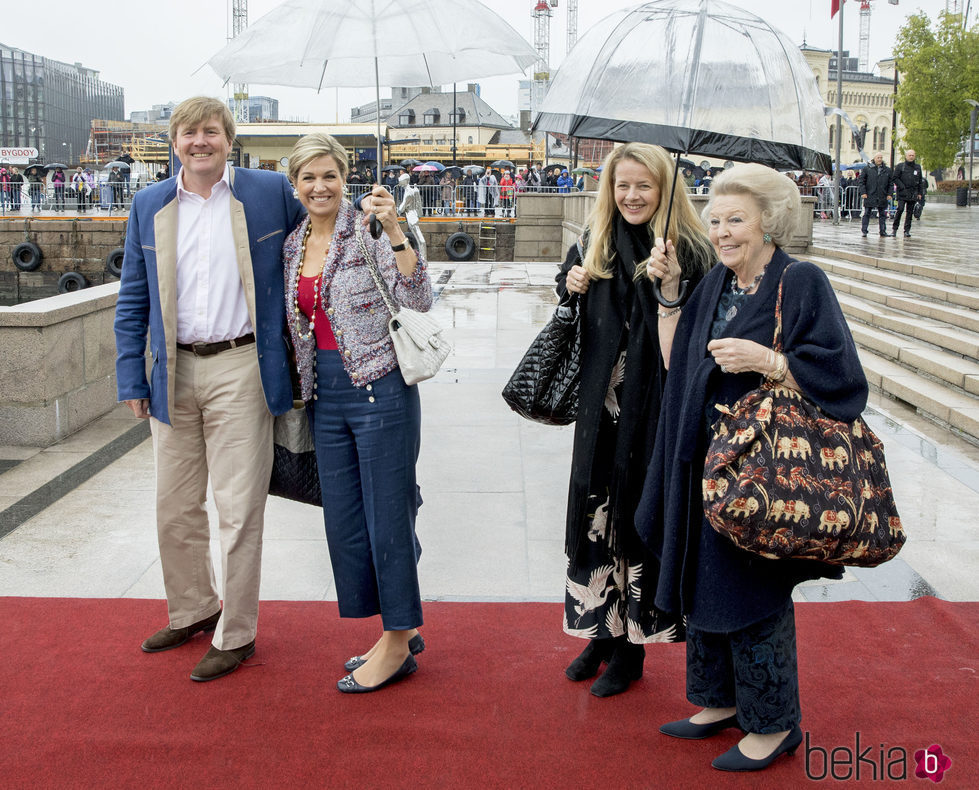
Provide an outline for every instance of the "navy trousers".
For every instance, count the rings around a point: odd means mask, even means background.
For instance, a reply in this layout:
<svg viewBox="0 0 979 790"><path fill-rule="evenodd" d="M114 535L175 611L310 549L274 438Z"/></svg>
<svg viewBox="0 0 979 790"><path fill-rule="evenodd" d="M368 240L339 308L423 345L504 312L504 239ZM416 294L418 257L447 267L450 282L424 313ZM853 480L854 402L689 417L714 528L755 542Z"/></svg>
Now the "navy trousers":
<svg viewBox="0 0 979 790"><path fill-rule="evenodd" d="M353 386L337 351L317 350L316 380L310 414L323 496L324 519L341 617L361 618L381 614L384 630L408 630L423 625L417 567L421 551L415 532L415 517L421 501L414 471L420 448L420 402L417 386L407 386L398 368L363 388Z"/></svg>
<svg viewBox="0 0 979 790"><path fill-rule="evenodd" d="M738 722L745 731L762 734L779 732L790 729L801 720L793 603L789 600L787 605L772 615L739 631L727 634L708 633L687 627L687 698L691 703L704 707L719 708L736 707Z"/></svg>

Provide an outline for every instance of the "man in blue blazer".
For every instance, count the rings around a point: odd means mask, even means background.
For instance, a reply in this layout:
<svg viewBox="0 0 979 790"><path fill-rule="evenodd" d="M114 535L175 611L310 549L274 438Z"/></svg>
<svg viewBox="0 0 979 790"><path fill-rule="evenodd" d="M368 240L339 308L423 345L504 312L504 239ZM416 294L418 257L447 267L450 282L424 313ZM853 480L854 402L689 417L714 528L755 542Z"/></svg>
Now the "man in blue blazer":
<svg viewBox="0 0 979 790"><path fill-rule="evenodd" d="M178 104L170 120L170 139L182 166L178 174L136 194L130 214L115 322L118 395L140 418L150 418L156 466L157 527L169 618L168 625L142 642L142 650L152 653L179 647L200 631L214 631L213 644L190 676L204 682L230 673L255 652L264 512L273 457L273 418L293 407L287 351L281 247L303 211L284 175L264 171L233 168L226 164L235 135L234 118L221 100L198 96ZM222 611L209 549L210 534L205 499L209 477L219 519L224 607Z"/></svg>

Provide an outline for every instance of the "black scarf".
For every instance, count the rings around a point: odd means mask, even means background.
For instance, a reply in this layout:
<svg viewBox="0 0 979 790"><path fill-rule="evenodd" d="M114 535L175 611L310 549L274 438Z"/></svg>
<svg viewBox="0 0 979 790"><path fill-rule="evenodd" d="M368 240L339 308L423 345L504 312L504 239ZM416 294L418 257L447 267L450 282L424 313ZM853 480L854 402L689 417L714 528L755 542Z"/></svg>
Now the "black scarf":
<svg viewBox="0 0 979 790"><path fill-rule="evenodd" d="M618 424L608 517L615 527L612 531L612 544L620 544L628 556L635 557L642 547L634 528L633 516L640 497L646 468L652 451L665 374L660 353L657 329L657 306L648 278L634 279L637 263L648 258L652 245L646 226L632 226L618 215L614 230L615 256L611 289L612 298L619 302L621 313L628 325L623 327L618 342L626 346L626 375L620 391ZM577 535L569 535L568 551L574 565L574 551L584 538L586 522L583 518L576 526Z"/></svg>

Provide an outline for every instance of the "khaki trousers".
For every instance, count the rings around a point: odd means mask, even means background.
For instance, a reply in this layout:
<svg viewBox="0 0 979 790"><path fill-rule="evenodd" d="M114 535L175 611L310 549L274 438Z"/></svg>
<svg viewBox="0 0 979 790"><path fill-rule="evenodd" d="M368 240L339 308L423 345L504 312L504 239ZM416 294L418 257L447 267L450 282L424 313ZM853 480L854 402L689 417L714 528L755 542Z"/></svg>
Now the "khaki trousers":
<svg viewBox="0 0 979 790"><path fill-rule="evenodd" d="M273 418L267 407L261 383L255 344L200 358L188 351L176 350L175 402L171 405L171 426L151 418L157 481L156 499L158 536L171 628L184 628L219 611L220 603L209 547L210 532L205 502L209 474L219 521L224 609L212 642L219 649L228 650L243 646L255 638L257 626L264 513L273 458Z"/></svg>

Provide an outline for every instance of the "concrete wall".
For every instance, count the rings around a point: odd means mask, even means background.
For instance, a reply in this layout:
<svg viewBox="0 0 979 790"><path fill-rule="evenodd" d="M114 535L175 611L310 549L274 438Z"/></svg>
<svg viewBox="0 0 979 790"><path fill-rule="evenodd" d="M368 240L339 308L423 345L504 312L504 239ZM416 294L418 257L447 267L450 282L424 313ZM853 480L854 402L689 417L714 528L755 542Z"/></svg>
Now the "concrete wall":
<svg viewBox="0 0 979 790"><path fill-rule="evenodd" d="M517 214L513 254L513 260L524 261L557 261L563 259L565 246L562 226L565 210L570 198L579 196L560 194L545 195L530 193L522 193L517 196Z"/></svg>
<svg viewBox="0 0 979 790"><path fill-rule="evenodd" d="M11 307L0 307L0 444L42 447L55 443L113 409L116 405L115 346L112 326L119 285L112 283Z"/></svg>
<svg viewBox="0 0 979 790"><path fill-rule="evenodd" d="M79 272L91 286L118 281L106 269L106 258L111 251L124 245L127 220L122 217L118 219L35 219L29 218L0 220L0 305L8 305L48 297L58 293L58 281L65 272ZM25 241L36 243L42 251L43 259L41 266L33 272L23 272L14 267L11 255L16 246Z"/></svg>

